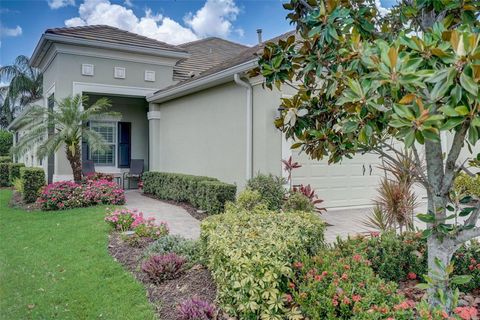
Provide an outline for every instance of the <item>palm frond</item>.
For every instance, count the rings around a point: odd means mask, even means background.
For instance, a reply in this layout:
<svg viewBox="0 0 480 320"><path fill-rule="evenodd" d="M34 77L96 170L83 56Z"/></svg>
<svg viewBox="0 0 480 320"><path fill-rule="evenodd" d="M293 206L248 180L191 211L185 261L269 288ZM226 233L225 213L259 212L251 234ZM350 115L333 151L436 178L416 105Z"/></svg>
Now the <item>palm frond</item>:
<svg viewBox="0 0 480 320"><path fill-rule="evenodd" d="M84 129L82 137L88 144L92 151L98 151L102 153L106 152L108 150L105 139L100 134L93 130L88 129Z"/></svg>

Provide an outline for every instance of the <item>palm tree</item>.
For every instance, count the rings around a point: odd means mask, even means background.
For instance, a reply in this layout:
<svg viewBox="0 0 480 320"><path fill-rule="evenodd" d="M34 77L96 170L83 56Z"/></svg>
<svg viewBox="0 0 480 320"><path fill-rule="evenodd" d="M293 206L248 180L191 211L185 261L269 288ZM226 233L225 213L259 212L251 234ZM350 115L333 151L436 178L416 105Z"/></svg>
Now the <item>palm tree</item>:
<svg viewBox="0 0 480 320"><path fill-rule="evenodd" d="M37 157L41 159L53 154L63 145L65 145L65 152L73 172L73 177L76 182L80 182L82 177L81 154L81 144L83 138L88 144L92 151L106 152L106 142L100 134L90 129L87 123L91 118L107 115L118 116L120 113L113 112L109 112L110 103L107 98L101 98L89 107L84 107L88 101L88 96L77 95L73 97L68 97L60 101L56 101L56 106L53 111L43 107L37 106L32 106L19 121L19 126L27 125L29 130L12 149L13 154L20 155L28 150L38 144L37 151ZM51 129L49 134L46 133Z"/></svg>
<svg viewBox="0 0 480 320"><path fill-rule="evenodd" d="M42 92L43 76L39 69L34 68L29 65L29 58L23 55L19 55L15 60L14 64L0 67L0 80L3 82L10 83L5 87L1 87L2 101L2 105L0 108L2 119L9 124L14 118L19 109L32 102L42 97Z"/></svg>

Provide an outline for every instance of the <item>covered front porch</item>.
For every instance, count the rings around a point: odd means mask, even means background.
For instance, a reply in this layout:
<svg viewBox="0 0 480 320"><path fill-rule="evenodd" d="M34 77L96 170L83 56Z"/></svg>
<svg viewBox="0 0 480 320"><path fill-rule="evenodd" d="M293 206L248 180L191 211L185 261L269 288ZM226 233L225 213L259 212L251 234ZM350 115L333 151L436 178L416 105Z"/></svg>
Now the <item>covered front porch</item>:
<svg viewBox="0 0 480 320"><path fill-rule="evenodd" d="M107 115L97 119L91 119L88 124L92 130L96 131L104 138L107 143L107 152L93 151L85 141L82 144L82 164L89 163L94 165L94 171L113 175L119 183L123 183L122 179L123 173L131 171L132 166L132 162L143 160L143 171L149 171L149 120L147 119L148 105L144 97L138 97L114 95L84 92L83 94L88 96L89 100L88 105L95 103L99 99L105 97L109 99L111 106L110 110L119 114L113 116Z"/></svg>

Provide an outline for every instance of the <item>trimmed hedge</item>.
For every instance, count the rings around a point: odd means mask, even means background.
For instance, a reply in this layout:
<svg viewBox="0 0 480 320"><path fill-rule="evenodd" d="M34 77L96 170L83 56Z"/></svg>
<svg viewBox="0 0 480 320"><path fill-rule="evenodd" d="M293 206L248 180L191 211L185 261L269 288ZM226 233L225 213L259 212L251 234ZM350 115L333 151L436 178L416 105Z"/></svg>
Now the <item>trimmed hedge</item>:
<svg viewBox="0 0 480 320"><path fill-rule="evenodd" d="M9 151L13 144L13 134L5 130L0 130L0 156L8 155L9 153Z"/></svg>
<svg viewBox="0 0 480 320"><path fill-rule="evenodd" d="M9 179L11 184L13 184L13 181L21 177L20 170L23 166L24 167L26 166L22 163L11 163L9 167Z"/></svg>
<svg viewBox="0 0 480 320"><path fill-rule="evenodd" d="M12 162L12 158L9 156L0 156L0 163L10 163Z"/></svg>
<svg viewBox="0 0 480 320"><path fill-rule="evenodd" d="M0 161L0 187L8 187L10 184L9 175L9 171L10 163L6 162L7 163L1 163Z"/></svg>
<svg viewBox="0 0 480 320"><path fill-rule="evenodd" d="M22 167L20 170L21 177L24 183L24 191L23 198L26 203L30 203L35 202L39 195L40 190L45 184L45 173L42 168L34 167Z"/></svg>
<svg viewBox="0 0 480 320"><path fill-rule="evenodd" d="M166 200L172 200L180 202L186 202L197 208L207 211L212 214L222 212L226 201L235 201L236 187L237 186L221 182L214 178L208 177L174 173L154 172L145 172L142 177L144 193L151 195L159 199Z"/></svg>

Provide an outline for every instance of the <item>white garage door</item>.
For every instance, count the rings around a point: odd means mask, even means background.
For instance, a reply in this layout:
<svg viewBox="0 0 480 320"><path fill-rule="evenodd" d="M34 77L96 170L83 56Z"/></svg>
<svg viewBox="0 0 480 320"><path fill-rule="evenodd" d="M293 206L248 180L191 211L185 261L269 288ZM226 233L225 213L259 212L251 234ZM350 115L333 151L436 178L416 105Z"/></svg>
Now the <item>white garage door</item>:
<svg viewBox="0 0 480 320"><path fill-rule="evenodd" d="M381 164L381 160L378 156L370 154L356 156L352 159L345 159L339 164L328 165L327 160L318 161L309 159L304 153L299 154L292 150L292 158L296 161L300 163L302 167L294 170L292 176L292 181L294 185L302 184L305 185L310 184L315 190L320 199L325 200L324 205L328 208L354 206L361 206L372 205L372 199L376 197L377 193L377 188L384 171L378 168Z"/></svg>

